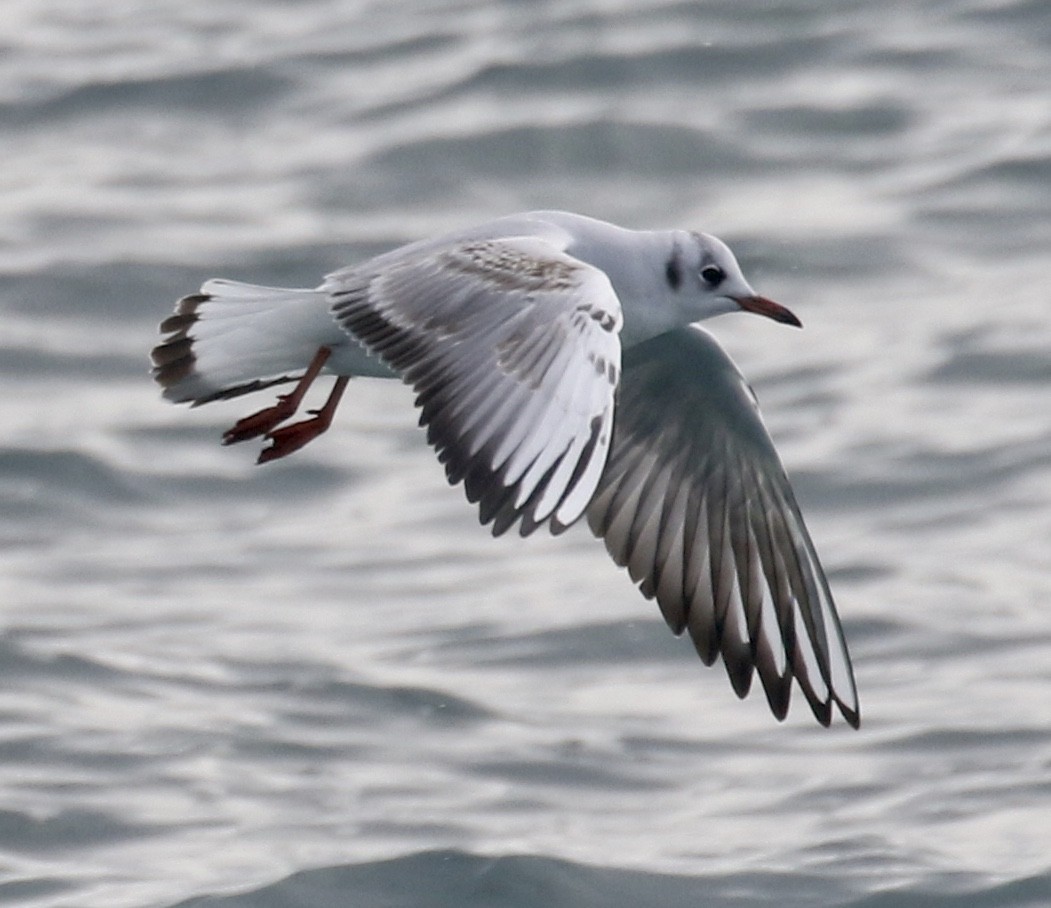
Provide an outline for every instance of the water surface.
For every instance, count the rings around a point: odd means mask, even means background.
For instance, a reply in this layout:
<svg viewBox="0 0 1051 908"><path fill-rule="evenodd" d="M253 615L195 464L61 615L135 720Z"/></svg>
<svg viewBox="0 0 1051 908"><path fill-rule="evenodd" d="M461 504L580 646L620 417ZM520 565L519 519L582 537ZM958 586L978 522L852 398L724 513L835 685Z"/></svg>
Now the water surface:
<svg viewBox="0 0 1051 908"><path fill-rule="evenodd" d="M0 180L0 374L5 388L0 452L0 902L40 906L454 905L1031 906L1051 904L1051 596L1050 223L1051 197L1051 7L1041 2L781 3L770 9L728 2L329 2L37 3L9 2L0 65L0 122L6 153ZM411 239L516 210L559 206L639 227L679 226L715 232L733 244L755 286L802 316L803 333L740 316L712 326L754 383L830 574L857 667L863 730L820 729L799 701L779 725L758 696L738 703L720 669L704 669L582 528L557 539L490 539L426 448L404 387L357 380L331 433L288 461L256 469L252 447L220 448L220 432L259 402L241 400L190 411L162 403L146 372L146 354L174 300L213 276L310 287L325 272Z"/></svg>

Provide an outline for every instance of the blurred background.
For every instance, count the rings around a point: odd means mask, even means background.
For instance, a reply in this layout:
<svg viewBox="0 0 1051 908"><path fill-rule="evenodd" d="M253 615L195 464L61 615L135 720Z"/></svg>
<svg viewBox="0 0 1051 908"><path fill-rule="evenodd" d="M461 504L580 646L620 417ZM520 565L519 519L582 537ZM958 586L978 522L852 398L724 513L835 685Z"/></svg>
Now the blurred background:
<svg viewBox="0 0 1051 908"><path fill-rule="evenodd" d="M1051 6L1041 0L738 3L734 0L281 1L6 0L0 32L0 377L0 903L41 906L460 905L1014 906L1051 904L1051 299ZM174 301L211 277L313 287L325 272L422 236L537 206L567 208L633 226L713 231L731 243L756 289L792 307L806 331L739 316L710 324L754 384L828 570L853 654L862 698L863 729L819 728L801 700L779 725L758 693L737 702L721 668L705 669L581 526L562 538L491 539L424 443L405 387L356 380L331 433L290 459L257 469L257 446L220 447L221 430L268 401L248 398L189 411L161 401L146 358Z"/></svg>

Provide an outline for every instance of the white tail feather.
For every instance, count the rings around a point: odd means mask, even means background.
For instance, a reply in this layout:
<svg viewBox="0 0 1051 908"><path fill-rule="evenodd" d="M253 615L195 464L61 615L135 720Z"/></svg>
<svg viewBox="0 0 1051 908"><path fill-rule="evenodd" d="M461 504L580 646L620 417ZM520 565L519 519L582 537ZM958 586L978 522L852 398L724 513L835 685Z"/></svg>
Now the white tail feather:
<svg viewBox="0 0 1051 908"><path fill-rule="evenodd" d="M348 339L329 314L327 295L319 290L274 288L222 280L209 280L198 292L179 300L175 313L160 325L166 339L153 350L154 377L164 389L164 396L172 401L202 403L221 398L231 397L299 377L320 346L344 344Z"/></svg>

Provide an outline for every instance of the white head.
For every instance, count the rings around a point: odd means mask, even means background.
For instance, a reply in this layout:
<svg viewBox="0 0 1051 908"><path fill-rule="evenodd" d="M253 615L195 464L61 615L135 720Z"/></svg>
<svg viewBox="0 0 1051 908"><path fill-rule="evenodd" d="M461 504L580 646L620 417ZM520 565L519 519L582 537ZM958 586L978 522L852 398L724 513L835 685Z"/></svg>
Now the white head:
<svg viewBox="0 0 1051 908"><path fill-rule="evenodd" d="M674 236L673 249L665 267L665 280L678 298L688 321L697 321L718 315L736 311L750 311L796 327L802 324L791 311L770 299L758 295L747 282L732 252L726 244L711 234L676 232Z"/></svg>

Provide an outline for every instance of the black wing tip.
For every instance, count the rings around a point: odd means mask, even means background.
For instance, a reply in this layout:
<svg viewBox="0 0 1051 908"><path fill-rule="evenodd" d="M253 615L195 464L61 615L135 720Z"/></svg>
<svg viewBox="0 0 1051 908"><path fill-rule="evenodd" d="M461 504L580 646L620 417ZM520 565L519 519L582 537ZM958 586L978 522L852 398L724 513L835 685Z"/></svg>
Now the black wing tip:
<svg viewBox="0 0 1051 908"><path fill-rule="evenodd" d="M832 727L834 716L833 703L847 724L854 730L860 730L861 720L859 707L845 702L833 693L827 701L818 699L803 687L803 692L814 717L823 728ZM763 688L770 711L778 722L784 722L789 714L793 678L791 673L772 681L761 678ZM754 675L751 665L738 661L731 666L723 653L723 660L734 692L739 699L745 699L750 692ZM703 659L704 654L699 652Z"/></svg>
<svg viewBox="0 0 1051 908"><path fill-rule="evenodd" d="M568 523L564 523L554 516L550 517L549 527L550 533L554 536L562 535L580 520L584 515L582 513Z"/></svg>
<svg viewBox="0 0 1051 908"><path fill-rule="evenodd" d="M735 658L723 650L723 661L734 692L739 699L745 699L750 692L754 675L754 667L752 661L746 658Z"/></svg>
<svg viewBox="0 0 1051 908"><path fill-rule="evenodd" d="M803 687L803 692L814 716L821 725L826 728L831 727L834 716L833 703L846 722L852 729L859 730L861 722L860 710L856 704L852 705L845 702L833 692L825 699L818 699L813 692Z"/></svg>
<svg viewBox="0 0 1051 908"><path fill-rule="evenodd" d="M731 649L727 650L724 641L721 650L717 641L697 638L691 626L691 640L698 655L706 666L710 666L721 656L722 660L735 695L743 701L751 691L754 679L758 675L770 711L778 722L785 721L790 710L793 681L799 681L790 670L784 675L770 674L762 670L762 666L744 654ZM799 686L814 717L823 728L832 727L835 712L833 705L851 728L858 731L861 723L860 710L856 702L848 703L834 692L821 699L811 687L800 682ZM677 637L684 629L671 628Z"/></svg>
<svg viewBox="0 0 1051 908"><path fill-rule="evenodd" d="M852 706L845 703L837 697L835 700L840 712L848 724L855 730L859 730L861 725L860 707L856 704Z"/></svg>
<svg viewBox="0 0 1051 908"><path fill-rule="evenodd" d="M776 719L780 722L784 721L788 713L791 700L791 689L792 675L789 673L782 676L765 677L760 673L762 684L769 708Z"/></svg>

